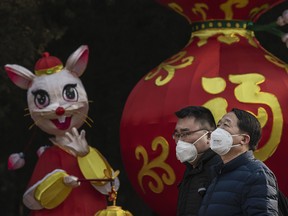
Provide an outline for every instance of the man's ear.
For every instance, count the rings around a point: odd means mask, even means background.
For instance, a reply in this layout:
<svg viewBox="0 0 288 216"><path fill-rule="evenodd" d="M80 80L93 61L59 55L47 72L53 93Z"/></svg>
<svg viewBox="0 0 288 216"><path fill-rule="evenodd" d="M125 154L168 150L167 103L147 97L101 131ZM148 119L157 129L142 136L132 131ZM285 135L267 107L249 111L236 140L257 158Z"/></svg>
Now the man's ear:
<svg viewBox="0 0 288 216"><path fill-rule="evenodd" d="M208 131L207 136L207 144L210 145L211 137L211 135L212 131Z"/></svg>
<svg viewBox="0 0 288 216"><path fill-rule="evenodd" d="M210 140L211 139L211 135L212 131L208 131L207 135L207 139Z"/></svg>
<svg viewBox="0 0 288 216"><path fill-rule="evenodd" d="M250 142L250 136L248 134L244 134L242 135L243 137L241 141L241 144L246 145L248 145Z"/></svg>

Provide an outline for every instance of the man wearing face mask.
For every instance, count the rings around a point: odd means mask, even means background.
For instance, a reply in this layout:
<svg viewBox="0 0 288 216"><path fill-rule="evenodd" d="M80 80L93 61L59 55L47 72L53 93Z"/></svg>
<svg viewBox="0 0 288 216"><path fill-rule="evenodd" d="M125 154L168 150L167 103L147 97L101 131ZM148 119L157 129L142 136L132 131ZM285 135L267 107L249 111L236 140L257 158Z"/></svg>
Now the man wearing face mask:
<svg viewBox="0 0 288 216"><path fill-rule="evenodd" d="M213 180L207 191L200 208L199 212L199 216L214 216L218 215L225 216L248 215L274 216L278 215L278 206L277 192L278 188L276 179L272 171L262 162L254 158L253 152L256 148L261 137L261 125L255 116L245 111L233 108L232 111L225 114L219 122L216 130L211 133L210 148L221 156L223 163L216 166L217 176Z"/></svg>
<svg viewBox="0 0 288 216"><path fill-rule="evenodd" d="M211 166L221 161L220 157L212 151L209 147L210 132L214 130L216 127L215 121L211 112L204 107L198 106L189 106L177 111L175 114L178 118L173 135L173 138L176 143L176 156L186 167L184 175L178 187L179 190L177 208L177 216L192 216L197 215L201 202L213 177L211 170Z"/></svg>

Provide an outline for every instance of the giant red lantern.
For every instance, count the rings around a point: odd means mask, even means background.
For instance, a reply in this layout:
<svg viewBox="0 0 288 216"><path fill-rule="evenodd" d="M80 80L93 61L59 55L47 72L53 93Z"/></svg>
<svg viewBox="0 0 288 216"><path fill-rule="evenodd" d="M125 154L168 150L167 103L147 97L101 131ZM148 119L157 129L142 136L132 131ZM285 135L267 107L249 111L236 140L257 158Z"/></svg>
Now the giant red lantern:
<svg viewBox="0 0 288 216"><path fill-rule="evenodd" d="M213 0L196 0L192 1L184 0L158 0L161 4L166 5L187 18L191 24L192 30L191 40L181 51L165 61L142 78L134 88L128 98L123 113L121 123L121 146L124 165L133 186L148 205L160 215L176 215L177 185L181 178L185 167L175 158L175 144L171 136L177 120L173 113L179 109L189 105L202 105L210 109L217 121L228 111L235 107L249 111L255 115L259 120L263 129L263 136L255 155L259 159L265 162L276 174L281 190L288 194L288 174L285 170L287 164L288 136L285 132L288 128L288 92L288 66L262 48L254 36L253 31L248 30L259 14L272 7L276 0Z"/></svg>

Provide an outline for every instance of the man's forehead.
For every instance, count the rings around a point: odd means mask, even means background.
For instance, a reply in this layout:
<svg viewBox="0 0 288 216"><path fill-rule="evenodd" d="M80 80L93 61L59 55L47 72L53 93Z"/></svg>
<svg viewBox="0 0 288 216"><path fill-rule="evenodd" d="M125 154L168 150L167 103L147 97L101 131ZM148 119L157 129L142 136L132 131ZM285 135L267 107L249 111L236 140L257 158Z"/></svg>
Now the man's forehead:
<svg viewBox="0 0 288 216"><path fill-rule="evenodd" d="M195 121L195 120L194 116L193 118L187 118L179 119L176 125L175 130L186 131L191 130L195 130L199 129L200 125L201 126L199 122Z"/></svg>
<svg viewBox="0 0 288 216"><path fill-rule="evenodd" d="M220 123L226 122L231 123L235 123L237 122L237 118L235 114L231 112L230 112L226 114L221 118L223 119L220 119L218 123L222 122Z"/></svg>
<svg viewBox="0 0 288 216"><path fill-rule="evenodd" d="M232 117L226 116L225 116L219 121L222 122L230 122L230 123L234 121L230 118Z"/></svg>

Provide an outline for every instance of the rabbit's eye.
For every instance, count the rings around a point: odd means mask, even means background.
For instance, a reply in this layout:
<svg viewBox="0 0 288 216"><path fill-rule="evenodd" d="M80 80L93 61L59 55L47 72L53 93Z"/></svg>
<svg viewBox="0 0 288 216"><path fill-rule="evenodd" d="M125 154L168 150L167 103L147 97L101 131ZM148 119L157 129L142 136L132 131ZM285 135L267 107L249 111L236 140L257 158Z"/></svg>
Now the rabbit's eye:
<svg viewBox="0 0 288 216"><path fill-rule="evenodd" d="M63 96L64 100L71 102L75 102L78 101L78 92L76 88L77 86L77 84L68 84L64 87L63 92Z"/></svg>
<svg viewBox="0 0 288 216"><path fill-rule="evenodd" d="M42 109L46 107L50 104L50 100L49 95L45 90L40 90L42 89L34 91L32 93L34 96L34 102L36 106L40 109Z"/></svg>

